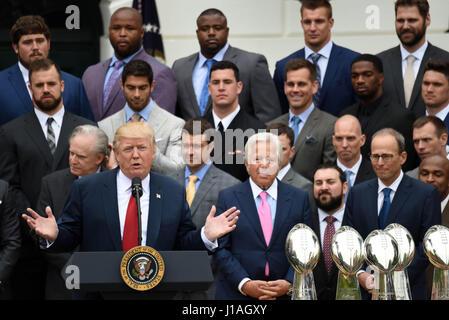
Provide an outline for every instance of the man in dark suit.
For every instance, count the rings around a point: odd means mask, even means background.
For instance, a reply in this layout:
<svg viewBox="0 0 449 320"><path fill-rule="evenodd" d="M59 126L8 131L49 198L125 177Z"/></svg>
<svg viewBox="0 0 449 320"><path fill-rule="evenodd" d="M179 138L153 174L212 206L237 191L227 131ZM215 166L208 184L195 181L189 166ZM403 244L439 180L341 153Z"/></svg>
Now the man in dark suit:
<svg viewBox="0 0 449 320"><path fill-rule="evenodd" d="M384 70L382 62L379 57L369 54L362 54L355 58L351 66L352 84L356 93L360 100L358 103L348 107L342 111L341 115L349 114L357 117L361 125L362 133L366 135L366 143L361 149L362 155L368 159L372 135L379 130L383 128L392 128L398 131L404 136L406 145L407 159L403 170L410 170L414 168L418 165L418 158L415 150L413 146L412 135L412 126L416 116L410 111L396 105L396 101L384 93L382 86L384 79Z"/></svg>
<svg viewBox="0 0 449 320"><path fill-rule="evenodd" d="M20 254L21 238L19 221L15 210L14 199L8 193L8 183L0 179L0 249L0 300L12 298L10 290L9 280L12 272L18 259Z"/></svg>
<svg viewBox="0 0 449 320"><path fill-rule="evenodd" d="M30 87L33 96L34 110L11 121L0 128L0 178L10 182L10 191L15 198L18 212L23 211L30 206L36 206L41 184L42 177L54 171L68 167L69 150L68 138L76 126L83 124L95 124L89 120L72 114L65 110L63 103L64 82L61 78L61 73L58 66L48 59L40 59L31 63L29 68L30 76ZM22 223L22 238L23 242L20 261L14 271L12 282L14 298L43 298L44 292L45 266L42 257L29 233L28 228ZM31 280L34 285L28 285ZM33 264L33 268L28 267Z"/></svg>
<svg viewBox="0 0 449 320"><path fill-rule="evenodd" d="M224 190L220 192L217 207L218 212L230 205L236 206L242 213L234 231L219 240L219 247L214 255L214 261L219 269L219 274L216 293L216 299L267 299L286 298L292 282L294 273L285 256L285 244L287 235L293 226L299 223L305 223L312 228L312 221L308 198L306 192L283 183L276 179L282 155L279 140L274 134L263 132L251 136L245 146L245 162L250 178L245 182Z"/></svg>
<svg viewBox="0 0 449 320"><path fill-rule="evenodd" d="M332 142L333 127L337 118L317 108L313 101L313 96L317 92L318 88L317 74L315 66L307 60L303 59L290 59L285 66L286 72L286 76L284 86L284 91L289 103L289 112L270 122L271 123L279 122L290 126L294 132L294 137L295 153L291 161L291 165L293 169L311 181L313 180L313 173L318 165L324 163L333 163L337 157Z"/></svg>
<svg viewBox="0 0 449 320"><path fill-rule="evenodd" d="M288 112L289 107L289 103L284 90L284 84L286 77L285 67L288 60L296 58L307 59L316 65L319 76L318 80L319 84L319 89L315 95L314 100L315 106L337 117L343 108L356 102L357 100L351 85L350 65L352 61L359 53L337 45L331 41L331 29L334 23L332 16L332 8L328 0L302 0L301 9L301 23L304 33L305 48L295 52L283 59L277 62L274 74L274 80L281 105L282 113Z"/></svg>
<svg viewBox="0 0 449 320"><path fill-rule="evenodd" d="M31 215L21 215L37 235L47 240L49 249L53 251L70 251L79 245L79 251L127 251L139 245L138 236L137 208L132 205L135 200L131 192L131 180L137 176L142 182L141 210L142 228L142 244L158 250L174 250L178 249L201 250L217 248L216 239L233 230L239 214L233 207L214 218L215 209L213 205L202 230L195 230L187 202L184 188L171 178L154 173L150 173L152 161L155 155L154 133L150 126L143 122L128 122L117 130L114 140L114 153L119 164L118 168L84 177L75 181L61 216L57 223L50 207L46 208L47 218L41 216L30 208L26 209Z"/></svg>
<svg viewBox="0 0 449 320"><path fill-rule="evenodd" d="M0 125L4 124L34 109L31 97L31 92L28 87L29 81L29 66L31 62L39 59L48 58L50 49L50 31L43 18L39 16L22 16L15 23L11 29L12 46L18 57L18 63L0 72L0 80L2 84L0 92L0 104L2 108L0 115ZM64 82L65 86L63 94L65 109L72 113L88 119L93 120L93 114L82 83L80 79L68 73L61 71L61 77Z"/></svg>
<svg viewBox="0 0 449 320"><path fill-rule="evenodd" d="M407 269L413 299L426 299L426 293L425 281L426 281L425 271L429 263L428 259L423 250L423 238L429 227L441 223L440 196L435 188L425 183L409 177L403 173L401 167L405 163L406 157L404 137L393 129L387 128L381 130L374 135L371 144L371 154L370 158L377 178L366 181L353 187L349 193L346 204L343 225L348 225L356 229L364 239L375 229L383 229L391 223L399 223L411 233L416 247L413 261ZM370 280L373 276L362 270L357 274L360 285L370 293L372 289ZM367 298L365 290L362 295Z"/></svg>
<svg viewBox="0 0 449 320"><path fill-rule="evenodd" d="M426 29L430 24L429 4L427 0L397 0L395 3L395 22L396 32L401 43L400 45L382 52L378 54L384 65L384 69L389 71L385 73L385 79L383 85L385 93L390 96L396 106L409 109L418 117L424 115L425 111L425 106L421 94L421 84L423 79L424 69L427 62L431 59L449 60L449 52L439 48L429 43L426 39Z"/></svg>
<svg viewBox="0 0 449 320"><path fill-rule="evenodd" d="M210 154L214 146L213 135L215 131L209 122L202 118L194 118L187 121L183 127L182 140L182 152L183 158L186 164L184 168L173 173L171 176L186 189L186 199L189 204L193 222L197 228L202 228L212 205L216 205L219 192L224 189L240 183L240 181L229 174L219 169L212 164L210 160ZM215 296L215 289L216 285L214 282L204 295L186 294L181 298L188 299L208 299L213 300ZM216 274L216 267L212 264L212 268L215 278Z"/></svg>
<svg viewBox="0 0 449 320"><path fill-rule="evenodd" d="M114 50L114 54L112 58L89 67L85 71L82 78L84 86L96 121L99 121L121 110L125 105L126 101L120 85L120 75L125 64L132 60L137 59L146 61L151 66L155 83L154 89L151 94L152 99L162 108L172 113L175 113L176 95L176 81L172 70L146 53L142 45L142 41L144 34L144 30L142 24L142 17L138 11L129 7L118 8L112 15L109 24L109 39Z"/></svg>
<svg viewBox="0 0 449 320"><path fill-rule="evenodd" d="M246 51L230 46L227 40L229 31L225 15L219 9L207 9L201 13L197 19L197 28L196 32L201 51L175 61L172 67L178 84L178 89L176 114L186 120L196 117L203 116L209 112L212 106L207 89L208 78L210 67L213 63L225 60L231 61L238 66L243 87L239 99L241 108L264 123L281 114L275 88L270 75L266 58L262 55Z"/></svg>
<svg viewBox="0 0 449 320"><path fill-rule="evenodd" d="M78 178L99 172L103 163L107 160L108 148L108 138L104 132L96 126L90 125L83 125L75 127L71 135L69 141L69 168L59 170L43 177L41 189L37 204L37 211L41 216L45 216L45 208L49 205L52 209L57 220L60 217L67 199L70 193L73 182ZM48 264L47 269L45 296L47 300L63 300L72 298L72 294L65 286L65 282L61 276L62 269L65 265L70 257L72 253L63 253L57 254L44 252L44 256Z"/></svg>
<svg viewBox="0 0 449 320"><path fill-rule="evenodd" d="M214 136L214 154L212 159L215 166L220 169L230 174L239 180L244 181L248 178L248 174L244 165L244 158L243 149L248 137L254 134L258 130L265 129L264 123L250 115L240 105L239 95L242 91L242 84L238 67L233 63L229 61L219 61L211 67L210 75L209 90L212 103L212 108L204 117L209 123L213 124L218 133Z"/></svg>
<svg viewBox="0 0 449 320"><path fill-rule="evenodd" d="M344 115L337 120L334 126L334 134L332 138L332 141L337 154L337 158L336 165L345 173L346 179L349 188L361 182L374 178L375 176L371 163L368 157L363 157L361 154L361 148L365 143L366 137L362 132L360 124L357 118L351 115Z"/></svg>
<svg viewBox="0 0 449 320"><path fill-rule="evenodd" d="M330 240L335 233L341 227L343 220L345 207L344 200L349 187L343 171L337 166L333 164L325 164L319 166L315 172L313 185L314 191L314 199L318 209L313 216L314 224L314 231L320 237L321 251L319 260L313 271L318 300L335 300L338 275L338 269L332 259L331 244Z"/></svg>
<svg viewBox="0 0 449 320"><path fill-rule="evenodd" d="M443 121L448 128L449 126L449 61L436 60L432 60L426 63L422 84L422 98L424 102L426 110L426 115L434 115ZM446 143L449 144L449 139Z"/></svg>

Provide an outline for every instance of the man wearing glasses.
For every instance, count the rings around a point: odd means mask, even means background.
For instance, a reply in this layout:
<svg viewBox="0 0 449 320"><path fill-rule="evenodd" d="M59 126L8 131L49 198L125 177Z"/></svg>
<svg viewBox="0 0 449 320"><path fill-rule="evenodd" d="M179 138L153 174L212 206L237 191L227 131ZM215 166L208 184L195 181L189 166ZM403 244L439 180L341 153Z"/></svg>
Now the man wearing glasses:
<svg viewBox="0 0 449 320"><path fill-rule="evenodd" d="M398 132L390 128L386 128L374 133L371 143L370 159L377 178L372 179L354 186L349 193L346 204L343 225L348 225L356 229L361 235L365 239L372 230L383 229L391 223L398 223L405 227L411 234L416 246L414 258L411 265L407 268L413 299L417 300L426 299L425 271L429 261L423 251L422 242L425 233L429 227L441 223L441 217L439 193L435 188L405 175L401 169L407 158L404 137ZM373 276L364 270L358 272L358 279L364 290L362 290L364 298L368 298L365 289L370 293L374 286Z"/></svg>

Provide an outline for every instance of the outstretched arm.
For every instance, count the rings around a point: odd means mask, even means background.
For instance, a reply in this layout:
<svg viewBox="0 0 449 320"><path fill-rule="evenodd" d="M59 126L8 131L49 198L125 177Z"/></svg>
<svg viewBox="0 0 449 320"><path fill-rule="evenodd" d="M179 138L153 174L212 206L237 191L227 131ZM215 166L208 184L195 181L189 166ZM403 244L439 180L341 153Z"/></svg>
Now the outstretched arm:
<svg viewBox="0 0 449 320"><path fill-rule="evenodd" d="M54 242L57 237L59 232L55 217L53 216L51 208L47 205L46 210L47 218L41 216L33 210L31 208L27 208L27 211L31 216L24 214L22 216L23 219L25 219L30 228L35 231L36 234L50 242Z"/></svg>

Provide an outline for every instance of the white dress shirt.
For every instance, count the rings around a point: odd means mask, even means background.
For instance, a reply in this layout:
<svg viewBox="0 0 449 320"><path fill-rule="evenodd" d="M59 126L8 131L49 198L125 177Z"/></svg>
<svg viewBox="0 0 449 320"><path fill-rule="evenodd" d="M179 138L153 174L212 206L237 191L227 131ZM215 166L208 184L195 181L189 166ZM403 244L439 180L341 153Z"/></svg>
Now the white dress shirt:
<svg viewBox="0 0 449 320"><path fill-rule="evenodd" d="M226 131L230 124L234 119L240 110L240 105L238 105L236 109L232 112L223 118L222 119L218 117L212 108L212 114L215 128L218 129L218 125L220 121L221 122L223 126L223 130Z"/></svg>
<svg viewBox="0 0 449 320"><path fill-rule="evenodd" d="M396 180L389 186L384 185L380 179L378 179L378 200L377 205L378 203L377 211L379 216L381 210L384 198L384 194L382 190L385 188L389 188L391 189L390 196L390 203L392 203L396 192L403 178L404 174L401 169L400 174Z"/></svg>
<svg viewBox="0 0 449 320"><path fill-rule="evenodd" d="M44 134L44 135L47 140L47 129L48 131L47 119L51 116L54 120L52 124L52 128L54 132L55 136L55 142L56 148L58 145L59 137L62 126L64 114L65 110L63 105L62 107L58 112L53 115L49 115L43 112L36 108L34 108L34 111L37 117Z"/></svg>
<svg viewBox="0 0 449 320"><path fill-rule="evenodd" d="M444 209L449 201L449 194L448 194L445 199L441 202L441 213L443 213Z"/></svg>
<svg viewBox="0 0 449 320"><path fill-rule="evenodd" d="M405 73L407 65L407 58L409 55L413 55L416 59L413 64L413 67L415 78L416 79L420 66L424 56L426 50L428 46L428 42L426 40L425 43L418 49L414 52L412 53L408 52L400 43L400 49L402 61L402 77L404 78Z"/></svg>
<svg viewBox="0 0 449 320"><path fill-rule="evenodd" d="M317 53L321 55L321 56L317 63L320 70L321 77L320 80L320 87L324 86L323 85L324 80L329 60L333 45L333 41L328 41L328 43L322 48ZM305 45L305 56L309 61L313 63L312 59L311 59L310 55L315 52Z"/></svg>
<svg viewBox="0 0 449 320"><path fill-rule="evenodd" d="M287 163L287 165L281 169L280 169L278 173L277 178L279 181L283 181L282 180L285 176L291 167L291 164L289 163Z"/></svg>

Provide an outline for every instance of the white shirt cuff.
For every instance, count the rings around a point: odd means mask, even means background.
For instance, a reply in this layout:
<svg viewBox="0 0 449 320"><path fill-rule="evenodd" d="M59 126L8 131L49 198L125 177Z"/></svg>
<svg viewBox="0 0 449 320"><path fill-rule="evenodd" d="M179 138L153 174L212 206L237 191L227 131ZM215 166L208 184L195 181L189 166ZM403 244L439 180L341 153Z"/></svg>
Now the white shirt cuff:
<svg viewBox="0 0 449 320"><path fill-rule="evenodd" d="M218 248L218 241L216 240L213 242L212 242L205 236L204 227L204 225L201 230L201 237L204 244L209 251L213 251Z"/></svg>
<svg viewBox="0 0 449 320"><path fill-rule="evenodd" d="M247 282L252 280L251 279L246 277L247 278L245 278L240 282L238 286L238 291L239 289L240 293L246 296L246 295L242 290L243 285Z"/></svg>

